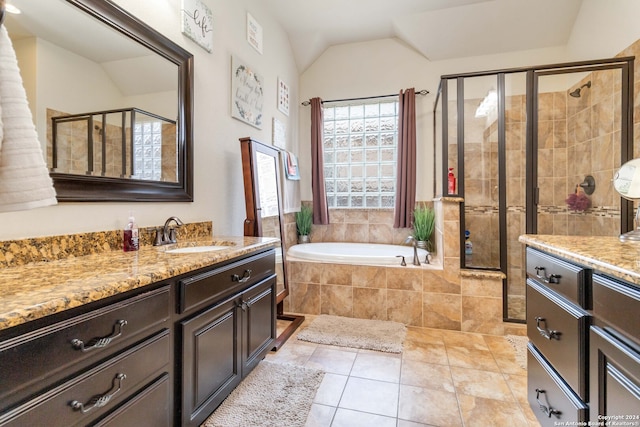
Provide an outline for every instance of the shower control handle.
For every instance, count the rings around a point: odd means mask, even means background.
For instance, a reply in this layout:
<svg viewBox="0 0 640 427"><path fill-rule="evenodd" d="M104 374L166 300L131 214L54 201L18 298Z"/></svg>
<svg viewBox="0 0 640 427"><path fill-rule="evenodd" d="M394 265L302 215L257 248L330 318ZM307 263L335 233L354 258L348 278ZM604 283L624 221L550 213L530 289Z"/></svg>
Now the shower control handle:
<svg viewBox="0 0 640 427"><path fill-rule="evenodd" d="M535 267L536 273L536 277L541 280L546 284L559 284L560 282L561 275L555 274L550 274L548 277L546 274L546 267L537 266ZM541 276L540 271L544 272Z"/></svg>

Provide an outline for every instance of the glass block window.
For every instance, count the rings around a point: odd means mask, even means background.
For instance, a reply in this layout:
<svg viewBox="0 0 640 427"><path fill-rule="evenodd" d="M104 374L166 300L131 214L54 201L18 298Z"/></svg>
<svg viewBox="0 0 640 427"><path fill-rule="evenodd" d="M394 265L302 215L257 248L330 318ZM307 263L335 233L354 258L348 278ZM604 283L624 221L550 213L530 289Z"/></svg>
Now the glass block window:
<svg viewBox="0 0 640 427"><path fill-rule="evenodd" d="M131 176L136 179L153 180L162 180L162 121L146 121L144 122L136 122L134 126L133 140L134 160L134 174Z"/></svg>
<svg viewBox="0 0 640 427"><path fill-rule="evenodd" d="M373 103L324 106L324 171L328 208L393 208L395 203L395 188L396 184L398 101Z"/></svg>

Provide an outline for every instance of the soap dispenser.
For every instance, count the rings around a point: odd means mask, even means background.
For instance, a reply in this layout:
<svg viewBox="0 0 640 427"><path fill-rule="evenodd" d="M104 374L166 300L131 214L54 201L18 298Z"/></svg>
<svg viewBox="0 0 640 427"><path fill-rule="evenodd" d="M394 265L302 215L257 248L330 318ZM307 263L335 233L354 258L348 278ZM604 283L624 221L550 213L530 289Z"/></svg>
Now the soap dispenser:
<svg viewBox="0 0 640 427"><path fill-rule="evenodd" d="M123 236L123 248L125 252L133 251L137 251L139 248L139 237L138 228L133 215L130 215L127 223L124 229Z"/></svg>

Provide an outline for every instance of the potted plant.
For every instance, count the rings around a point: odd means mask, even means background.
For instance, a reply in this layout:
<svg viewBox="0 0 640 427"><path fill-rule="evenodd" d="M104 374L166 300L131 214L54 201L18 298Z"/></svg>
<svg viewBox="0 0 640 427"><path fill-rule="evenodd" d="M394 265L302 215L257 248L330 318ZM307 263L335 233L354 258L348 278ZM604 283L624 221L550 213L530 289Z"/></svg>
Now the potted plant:
<svg viewBox="0 0 640 427"><path fill-rule="evenodd" d="M421 204L414 209L413 216L413 222L414 238L416 239L418 247L431 251L432 245L430 240L435 226L435 213L432 207Z"/></svg>
<svg viewBox="0 0 640 427"><path fill-rule="evenodd" d="M313 215L312 208L303 204L300 211L295 213L295 217L296 225L298 236L298 243L310 243L310 236L312 225Z"/></svg>

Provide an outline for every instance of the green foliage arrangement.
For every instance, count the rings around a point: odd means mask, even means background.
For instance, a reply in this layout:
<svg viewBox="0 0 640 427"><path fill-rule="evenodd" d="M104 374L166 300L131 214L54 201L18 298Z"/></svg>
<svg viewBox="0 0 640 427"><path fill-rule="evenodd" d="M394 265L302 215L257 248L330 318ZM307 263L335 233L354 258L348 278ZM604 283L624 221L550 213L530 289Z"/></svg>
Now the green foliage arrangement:
<svg viewBox="0 0 640 427"><path fill-rule="evenodd" d="M429 242L435 226L435 211L430 207L423 204L416 206L413 213L413 222L414 238L418 241L422 241Z"/></svg>
<svg viewBox="0 0 640 427"><path fill-rule="evenodd" d="M311 231L312 224L313 218L313 212L311 207L303 205L300 211L295 213L295 218L298 235L303 236L310 235Z"/></svg>

